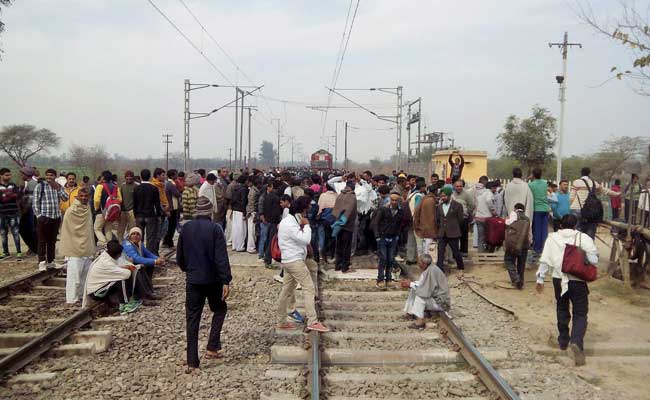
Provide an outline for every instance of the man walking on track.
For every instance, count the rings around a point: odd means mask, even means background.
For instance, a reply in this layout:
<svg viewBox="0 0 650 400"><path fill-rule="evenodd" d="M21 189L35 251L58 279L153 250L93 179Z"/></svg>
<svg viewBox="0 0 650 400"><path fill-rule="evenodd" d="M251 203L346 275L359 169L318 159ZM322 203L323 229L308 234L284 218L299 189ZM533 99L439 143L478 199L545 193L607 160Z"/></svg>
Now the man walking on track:
<svg viewBox="0 0 650 400"><path fill-rule="evenodd" d="M231 272L223 230L219 225L211 221L213 205L206 197L200 197L197 202L194 220L188 221L183 227L177 243L177 264L186 274L186 306L187 358L188 372L199 367L198 342L198 334L201 317L206 298L213 314L205 358L210 359L223 359L220 335L227 311L226 300L230 292Z"/></svg>

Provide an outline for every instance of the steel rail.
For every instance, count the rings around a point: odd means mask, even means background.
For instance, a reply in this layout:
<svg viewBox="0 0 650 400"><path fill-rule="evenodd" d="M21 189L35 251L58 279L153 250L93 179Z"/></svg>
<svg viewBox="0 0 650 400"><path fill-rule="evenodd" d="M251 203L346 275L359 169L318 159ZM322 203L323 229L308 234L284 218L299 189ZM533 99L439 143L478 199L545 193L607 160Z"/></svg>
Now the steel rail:
<svg viewBox="0 0 650 400"><path fill-rule="evenodd" d="M92 321L91 309L82 309L74 314L58 325L30 341L11 354L0 360L0 380L4 380L8 374L13 374L43 354L75 332L78 329Z"/></svg>
<svg viewBox="0 0 650 400"><path fill-rule="evenodd" d="M500 400L519 400L519 396L514 391L468 339L464 336L462 332L451 319L446 312L437 313L440 317L439 321L442 325L440 330L441 336L448 338L454 344L455 350L459 352L475 373L491 392L495 393Z"/></svg>
<svg viewBox="0 0 650 400"><path fill-rule="evenodd" d="M311 378L310 382L311 388L311 400L320 400L320 333L315 331L310 332L311 354L310 363Z"/></svg>
<svg viewBox="0 0 650 400"><path fill-rule="evenodd" d="M45 271L39 271L23 277L19 278L4 285L0 286L0 299L6 298L10 295L10 291L18 288L22 286L26 286L35 283L39 283L55 276L58 274L59 270L54 269L50 269Z"/></svg>

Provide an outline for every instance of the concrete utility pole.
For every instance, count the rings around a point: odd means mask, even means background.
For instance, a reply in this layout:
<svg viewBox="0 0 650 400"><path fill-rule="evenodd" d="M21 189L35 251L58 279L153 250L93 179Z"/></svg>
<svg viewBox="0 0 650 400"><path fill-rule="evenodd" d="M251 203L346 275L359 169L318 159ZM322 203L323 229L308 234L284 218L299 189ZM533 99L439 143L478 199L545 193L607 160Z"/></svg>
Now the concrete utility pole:
<svg viewBox="0 0 650 400"><path fill-rule="evenodd" d="M402 93L403 86L398 86L396 90L397 100L397 110L396 119L397 131L396 135L397 139L397 144L396 149L397 157L396 161L397 167L396 169L399 170L401 166L401 149L402 135L401 131L402 127L402 108L403 104Z"/></svg>
<svg viewBox="0 0 650 400"><path fill-rule="evenodd" d="M166 146L166 171L170 170L169 169L169 144L173 143L172 142L171 137L173 137L173 135L171 134L163 134L162 136L164 140L163 141L163 142Z"/></svg>
<svg viewBox="0 0 650 400"><path fill-rule="evenodd" d="M185 78L184 83L184 171L189 173L189 166L190 158L189 145L190 137L189 139L190 131L190 80Z"/></svg>
<svg viewBox="0 0 650 400"><path fill-rule="evenodd" d="M557 141L556 157L557 161L556 180L559 183L562 178L562 144L564 132L565 97L566 87L567 63L568 48L574 46L582 48L582 44L578 43L568 43L568 32L564 32L563 43L550 43L548 44L550 48L554 47L558 47L562 50L563 66L562 76L556 76L556 80L559 85L560 116L559 130Z"/></svg>
<svg viewBox="0 0 650 400"><path fill-rule="evenodd" d="M272 121L277 119L277 159L276 157L277 163L277 168L280 168L280 140L281 136L280 127L280 118L273 118Z"/></svg>
<svg viewBox="0 0 650 400"><path fill-rule="evenodd" d="M232 149L233 151L232 147L230 148L229 149L229 170L232 171Z"/></svg>
<svg viewBox="0 0 650 400"><path fill-rule="evenodd" d="M248 107L248 152L247 157L248 155L248 161L247 166L249 166L251 158L251 122L252 112L251 107Z"/></svg>
<svg viewBox="0 0 650 400"><path fill-rule="evenodd" d="M347 172L348 168L348 124L346 120L345 125L344 144L344 161L345 167L344 167Z"/></svg>

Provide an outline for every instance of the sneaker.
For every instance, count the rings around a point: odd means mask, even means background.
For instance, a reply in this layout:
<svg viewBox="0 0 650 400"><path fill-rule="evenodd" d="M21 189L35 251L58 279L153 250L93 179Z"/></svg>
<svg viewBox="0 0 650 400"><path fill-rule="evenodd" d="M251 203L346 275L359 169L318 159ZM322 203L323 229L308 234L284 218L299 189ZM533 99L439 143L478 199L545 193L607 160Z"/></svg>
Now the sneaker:
<svg viewBox="0 0 650 400"><path fill-rule="evenodd" d="M10 256L8 253L4 253L0 254L0 260L7 258Z"/></svg>
<svg viewBox="0 0 650 400"><path fill-rule="evenodd" d="M575 366L583 366L586 364L586 360L585 356L584 351L579 349L579 348L575 343L571 343L569 346L572 352L572 355L574 360Z"/></svg>
<svg viewBox="0 0 650 400"><path fill-rule="evenodd" d="M274 278L274 280L280 283L283 283L283 277L280 276L280 275L276 275L272 278Z"/></svg>
<svg viewBox="0 0 650 400"><path fill-rule="evenodd" d="M290 322L286 322L277 326L277 329L282 330L293 330L298 329L298 326L295 324Z"/></svg>
<svg viewBox="0 0 650 400"><path fill-rule="evenodd" d="M42 272L47 270L48 269L47 264L45 261L40 261L38 265L38 270Z"/></svg>
<svg viewBox="0 0 650 400"><path fill-rule="evenodd" d="M311 330L319 332L329 332L330 330L329 328L324 325L320 322L316 322L306 327L307 330Z"/></svg>
<svg viewBox="0 0 650 400"><path fill-rule="evenodd" d="M257 263L261 264L265 264L264 258L258 258ZM268 269L268 266L267 267Z"/></svg>
<svg viewBox="0 0 650 400"><path fill-rule="evenodd" d="M384 290L385 288L385 283L383 281L379 281L375 283L375 287L380 290Z"/></svg>
<svg viewBox="0 0 650 400"><path fill-rule="evenodd" d="M400 262L404 262L404 258L399 255L396 255L394 258L394 260Z"/></svg>
<svg viewBox="0 0 650 400"><path fill-rule="evenodd" d="M123 305L123 307L120 307L120 312L124 314L129 313L131 313L137 310L142 304L142 300L132 298L129 302Z"/></svg>
<svg viewBox="0 0 650 400"><path fill-rule="evenodd" d="M21 252L18 252L16 255L16 261L22 261L23 256Z"/></svg>
<svg viewBox="0 0 650 400"><path fill-rule="evenodd" d="M417 322L409 325L408 324L408 328L411 329L417 330L421 330L425 329L425 324L418 324Z"/></svg>
<svg viewBox="0 0 650 400"><path fill-rule="evenodd" d="M296 310L292 311L294 312L288 314L288 317L293 320L293 322L301 324L303 324L305 321L304 317Z"/></svg>

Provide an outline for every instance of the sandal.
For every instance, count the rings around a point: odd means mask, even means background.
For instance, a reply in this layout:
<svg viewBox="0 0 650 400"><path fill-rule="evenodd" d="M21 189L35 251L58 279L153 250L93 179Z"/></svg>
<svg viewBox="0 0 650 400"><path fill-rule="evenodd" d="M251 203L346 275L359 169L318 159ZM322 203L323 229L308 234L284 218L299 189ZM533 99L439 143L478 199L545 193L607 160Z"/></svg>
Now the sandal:
<svg viewBox="0 0 650 400"><path fill-rule="evenodd" d="M204 356L205 359L224 359L225 357L221 351L217 351L215 352L207 350Z"/></svg>

